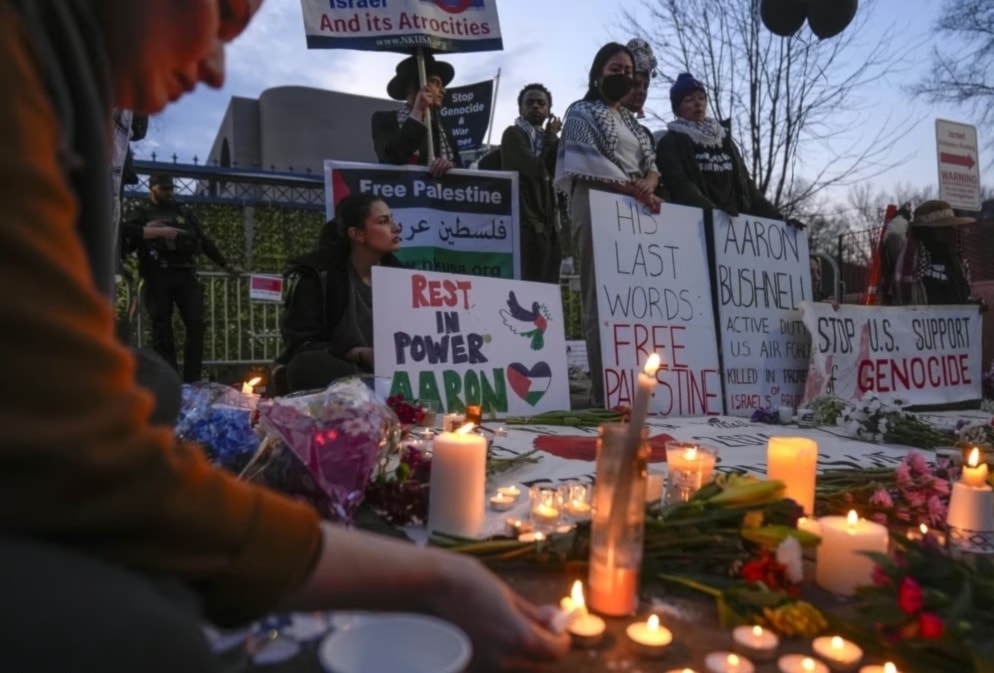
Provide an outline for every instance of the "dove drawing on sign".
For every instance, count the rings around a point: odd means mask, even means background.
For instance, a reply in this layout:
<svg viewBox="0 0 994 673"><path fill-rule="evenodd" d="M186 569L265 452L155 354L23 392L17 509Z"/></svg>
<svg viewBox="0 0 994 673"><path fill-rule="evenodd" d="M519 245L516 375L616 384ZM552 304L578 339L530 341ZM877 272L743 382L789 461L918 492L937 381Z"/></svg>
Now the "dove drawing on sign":
<svg viewBox="0 0 994 673"><path fill-rule="evenodd" d="M536 301L532 301L530 309L523 308L518 301L514 291L510 291L507 303L507 309L501 309L499 313L505 325L514 333L530 340L530 346L532 350L541 350L544 346L544 334L548 326L547 309Z"/></svg>

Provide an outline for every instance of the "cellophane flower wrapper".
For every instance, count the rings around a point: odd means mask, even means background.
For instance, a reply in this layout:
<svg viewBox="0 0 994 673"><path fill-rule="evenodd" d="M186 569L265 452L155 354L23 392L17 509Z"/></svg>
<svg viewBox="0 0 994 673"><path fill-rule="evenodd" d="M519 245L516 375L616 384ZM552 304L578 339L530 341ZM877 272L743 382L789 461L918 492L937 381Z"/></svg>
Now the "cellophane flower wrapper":
<svg viewBox="0 0 994 673"><path fill-rule="evenodd" d="M327 389L318 393L280 398L263 404L260 409L260 425L267 434L277 436L304 465L322 492L327 496L332 519L351 524L376 465L386 457L394 443L399 425L395 414L367 385L358 379L348 379L334 383Z"/></svg>
<svg viewBox="0 0 994 673"><path fill-rule="evenodd" d="M182 405L175 431L179 438L197 443L203 446L211 462L236 473L240 472L259 448L261 437L253 429L253 419L259 400L258 396L244 393L234 388L214 383L184 385L182 389Z"/></svg>

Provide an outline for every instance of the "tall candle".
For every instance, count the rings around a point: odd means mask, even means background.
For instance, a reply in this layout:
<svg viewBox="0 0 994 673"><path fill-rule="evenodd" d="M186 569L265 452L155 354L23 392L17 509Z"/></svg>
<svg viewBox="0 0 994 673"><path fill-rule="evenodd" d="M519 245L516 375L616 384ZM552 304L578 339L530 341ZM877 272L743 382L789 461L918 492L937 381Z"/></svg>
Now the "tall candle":
<svg viewBox="0 0 994 673"><path fill-rule="evenodd" d="M258 376L255 376L242 384L241 391L243 394L247 394L249 395L254 394L254 388L262 381L262 377Z"/></svg>
<svg viewBox="0 0 994 673"><path fill-rule="evenodd" d="M472 433L473 424L466 424L455 432L444 432L438 435L434 441L431 471L428 520L428 530L464 537L476 537L480 532L484 521L486 498L486 465L487 445L486 438Z"/></svg>
<svg viewBox="0 0 994 673"><path fill-rule="evenodd" d="M818 445L814 440L797 437L771 437L768 442L767 461L767 475L770 480L783 482L786 487L785 497L792 499L802 507L805 514L813 514L818 452Z"/></svg>
<svg viewBox="0 0 994 673"><path fill-rule="evenodd" d="M953 484L947 516L949 543L953 548L970 552L990 553L994 547L994 490L987 482L987 465L981 462L978 448L972 448L967 463L963 466L961 480Z"/></svg>
<svg viewBox="0 0 994 673"><path fill-rule="evenodd" d="M961 482L966 485L975 488L982 488L987 487L988 467L986 462L980 462L980 453L978 448L974 447L970 452L967 463L962 469Z"/></svg>
<svg viewBox="0 0 994 673"><path fill-rule="evenodd" d="M888 532L886 527L859 518L855 511L850 511L847 517L830 516L819 518L822 541L817 552L816 581L819 586L834 593L846 596L853 595L857 587L871 585L874 562L860 552L871 552L886 553L888 545Z"/></svg>

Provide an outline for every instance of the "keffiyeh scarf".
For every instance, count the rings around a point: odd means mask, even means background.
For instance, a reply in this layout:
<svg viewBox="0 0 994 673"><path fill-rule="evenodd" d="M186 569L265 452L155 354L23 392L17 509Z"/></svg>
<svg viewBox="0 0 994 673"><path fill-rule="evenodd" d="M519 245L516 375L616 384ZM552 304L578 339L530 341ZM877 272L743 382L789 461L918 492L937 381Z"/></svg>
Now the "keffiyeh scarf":
<svg viewBox="0 0 994 673"><path fill-rule="evenodd" d="M537 127L520 116L515 121L515 125L526 134L529 140L532 151L535 156L540 156L544 145L544 139L545 133L541 128Z"/></svg>
<svg viewBox="0 0 994 673"><path fill-rule="evenodd" d="M557 189L566 194L571 194L574 181L577 177L608 183L623 183L634 178L641 178L654 168L655 156L652 141L639 125L633 114L624 108L620 109L621 120L638 141L641 153L638 159L640 170L638 174L627 175L616 155L618 140L617 118L602 101L578 101L570 106L565 113L562 133L559 145L554 183Z"/></svg>
<svg viewBox="0 0 994 673"><path fill-rule="evenodd" d="M437 110L433 110L431 113L433 135L438 138L439 156L453 162L457 159L455 153L449 143L447 135L442 127L439 119ZM410 116L411 108L407 105L397 110L397 121L399 126L402 126Z"/></svg>
<svg viewBox="0 0 994 673"><path fill-rule="evenodd" d="M914 240L909 237L901 249L895 267L895 276L894 280L898 301L903 304L924 304L928 302L921 281L933 266L932 254L924 243ZM961 245L961 240L957 236L957 241L953 248L952 262L946 264L946 272L949 283L955 286L966 285L958 290L965 296L969 296L970 270Z"/></svg>
<svg viewBox="0 0 994 673"><path fill-rule="evenodd" d="M688 135L694 143L706 147L721 147L726 139L727 131L718 120L709 119L699 122L682 119L677 119L667 125L668 130Z"/></svg>

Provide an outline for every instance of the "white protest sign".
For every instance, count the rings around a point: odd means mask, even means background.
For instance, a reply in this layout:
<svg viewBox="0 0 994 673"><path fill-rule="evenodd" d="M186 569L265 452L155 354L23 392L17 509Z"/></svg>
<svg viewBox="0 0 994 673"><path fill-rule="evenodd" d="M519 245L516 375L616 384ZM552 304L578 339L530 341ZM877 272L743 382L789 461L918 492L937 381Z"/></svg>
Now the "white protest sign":
<svg viewBox="0 0 994 673"><path fill-rule="evenodd" d="M377 266L373 268L373 303L375 375L389 382L388 395L403 394L407 399L438 400L446 412L462 412L467 404L481 405L484 415L524 415L570 408L568 373L562 304L559 285L417 271Z"/></svg>
<svg viewBox="0 0 994 673"><path fill-rule="evenodd" d="M979 211L982 206L978 139L976 127L937 118L935 124L939 181L939 198L947 202L955 209L970 211Z"/></svg>
<svg viewBox="0 0 994 673"><path fill-rule="evenodd" d="M663 360L649 412L675 416L721 414L721 390L702 210L666 203L659 215L652 215L632 198L591 190L590 197L606 408L632 405L639 373L650 353L657 352Z"/></svg>
<svg viewBox="0 0 994 673"><path fill-rule="evenodd" d="M420 47L446 52L468 52L502 50L502 42L496 0L301 0L308 49L350 49L370 51L391 51L410 52Z"/></svg>
<svg viewBox="0 0 994 673"><path fill-rule="evenodd" d="M426 168L418 166L395 166L333 161L325 161L326 216L333 219L336 204L349 194L360 193L380 196L390 207L395 220L401 225L401 249L395 254L405 265L415 269L506 278L520 277L518 173L469 170L453 170L438 179L432 178Z"/></svg>
<svg viewBox="0 0 994 673"><path fill-rule="evenodd" d="M981 353L982 321L977 306L870 307L843 305L836 311L821 302L802 306L803 322L812 335L812 353L805 394L806 401L825 394L852 401L875 397L887 402L915 405L934 405L980 399L982 382Z"/></svg>
<svg viewBox="0 0 994 673"><path fill-rule="evenodd" d="M783 222L745 215L731 219L719 210L714 212L715 269L727 414L733 416L750 416L754 410L798 406L803 395L810 348L810 339L800 320L798 309L801 302L811 300L812 292L807 234Z"/></svg>
<svg viewBox="0 0 994 673"><path fill-rule="evenodd" d="M255 301L278 302L282 302L283 284L283 280L282 276L266 274L251 274L249 281L249 295L250 299Z"/></svg>

